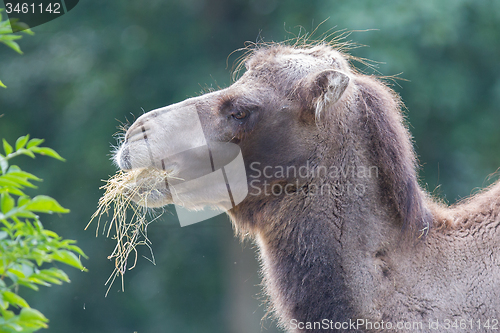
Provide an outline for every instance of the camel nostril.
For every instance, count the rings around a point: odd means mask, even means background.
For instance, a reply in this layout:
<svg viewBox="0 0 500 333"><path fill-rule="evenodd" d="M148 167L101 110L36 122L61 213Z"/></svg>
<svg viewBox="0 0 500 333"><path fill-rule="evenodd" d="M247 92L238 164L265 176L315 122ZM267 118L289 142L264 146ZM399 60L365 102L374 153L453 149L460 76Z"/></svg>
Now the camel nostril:
<svg viewBox="0 0 500 333"><path fill-rule="evenodd" d="M126 143L135 141L140 140L145 138L147 129L143 124L133 124L126 133L124 142Z"/></svg>

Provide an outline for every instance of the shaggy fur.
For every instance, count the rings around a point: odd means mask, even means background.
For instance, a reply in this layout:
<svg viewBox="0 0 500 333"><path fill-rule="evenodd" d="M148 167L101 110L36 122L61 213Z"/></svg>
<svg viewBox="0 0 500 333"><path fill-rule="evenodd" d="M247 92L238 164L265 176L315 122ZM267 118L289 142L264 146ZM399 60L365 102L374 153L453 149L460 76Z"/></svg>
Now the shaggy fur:
<svg viewBox="0 0 500 333"><path fill-rule="evenodd" d="M413 323L413 329L425 332L443 331L445 324L450 323L449 332L464 332L451 326L454 320L467 320L467 332L484 332L487 319L492 326L500 317L500 199L500 182L463 203L448 207L438 203L422 190L417 180L417 164L409 132L404 125L399 97L377 78L360 74L351 68L348 56L328 45L298 46L271 44L256 48L245 62L247 71L231 87L182 102L169 108L196 107L208 141L230 141L239 145L246 165L250 192L246 199L229 212L237 233L255 240L259 249L265 292L269 296L271 308L283 328L290 332L322 332L326 331L359 332L386 331L380 323ZM264 174L264 170L296 169L307 165L308 174ZM117 162L123 167L128 156L140 155L127 141ZM350 321L369 320L372 324L337 330L335 324L340 325ZM138 121L141 125L158 119L145 113ZM157 132L150 131L147 135L152 141ZM163 127L168 129L173 125L164 122ZM440 325L438 331L429 325ZM325 321L331 325L325 330Z"/></svg>

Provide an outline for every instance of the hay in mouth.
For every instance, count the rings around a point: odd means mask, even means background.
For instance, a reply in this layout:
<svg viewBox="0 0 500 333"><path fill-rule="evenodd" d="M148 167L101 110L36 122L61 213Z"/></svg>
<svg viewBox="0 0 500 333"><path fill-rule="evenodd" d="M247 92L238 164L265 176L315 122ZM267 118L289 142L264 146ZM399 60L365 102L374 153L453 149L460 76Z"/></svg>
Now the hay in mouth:
<svg viewBox="0 0 500 333"><path fill-rule="evenodd" d="M150 240L147 235L147 228L149 224L161 216L161 214L150 220L146 219L148 211L148 201L157 201L159 197L166 195L165 185L167 177L172 177L171 172L155 169L136 169L129 171L119 171L107 180L101 188L105 190L104 194L99 200L97 210L92 216L86 230L92 221L97 218L96 237L99 231L101 219L105 214L107 220L104 225L103 232L108 238L111 234L117 243L113 251L107 258L115 261L115 267L105 285L109 285L106 296L117 277L121 277L122 285L124 291L124 275L126 271L134 268L137 261L137 246L144 245L149 248L151 255L150 261L154 264L155 262ZM129 255L134 254L133 263L129 264ZM127 214L130 209L131 214ZM114 228L114 234L111 233Z"/></svg>

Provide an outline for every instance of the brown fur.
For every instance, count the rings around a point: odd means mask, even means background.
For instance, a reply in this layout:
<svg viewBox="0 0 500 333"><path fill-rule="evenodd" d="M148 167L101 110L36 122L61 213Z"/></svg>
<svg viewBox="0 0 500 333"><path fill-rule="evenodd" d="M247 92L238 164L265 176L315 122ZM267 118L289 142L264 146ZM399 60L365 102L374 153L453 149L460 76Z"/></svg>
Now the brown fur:
<svg viewBox="0 0 500 333"><path fill-rule="evenodd" d="M430 322L460 319L478 321L500 319L500 199L500 183L462 203L449 207L438 203L422 190L417 181L417 163L410 136L401 113L401 103L397 95L377 78L360 74L351 68L348 56L327 45L290 45L271 44L257 47L245 62L247 71L229 88L191 99L172 107L196 106L207 138L214 141L231 141L240 145L247 170L250 193L244 201L229 212L237 233L255 240L259 248L265 291L281 326L292 332L325 332L324 328L301 329L293 322L321 322L324 318L333 323L361 319L377 322L422 322L422 332L436 332L428 327ZM272 168L309 166L313 173L304 175L274 175L269 179L255 170L255 162ZM288 188L288 194L264 195L265 181L275 188ZM134 154L132 147L123 147L118 163L126 166L127 154ZM336 177L319 173L326 168L348 171ZM378 172L372 177L361 176L360 172L374 166ZM347 188L351 183L364 191L340 191L331 189ZM354 329L350 326L346 331L378 331L365 326ZM155 119L147 114L140 118L141 124ZM473 326L467 332L482 332L485 328ZM243 119L233 118L242 111L247 116ZM452 328L447 332L463 332ZM319 189L330 189L323 194ZM148 133L150 139L156 133Z"/></svg>

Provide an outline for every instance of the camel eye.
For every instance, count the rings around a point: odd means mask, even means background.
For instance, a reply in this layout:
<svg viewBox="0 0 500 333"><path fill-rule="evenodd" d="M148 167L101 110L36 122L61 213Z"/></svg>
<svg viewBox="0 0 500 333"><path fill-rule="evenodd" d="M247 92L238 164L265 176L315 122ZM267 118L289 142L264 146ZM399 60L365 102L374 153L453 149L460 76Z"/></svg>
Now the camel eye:
<svg viewBox="0 0 500 333"><path fill-rule="evenodd" d="M235 119L241 120L246 118L247 117L249 113L247 111L241 110L232 114L231 116Z"/></svg>

